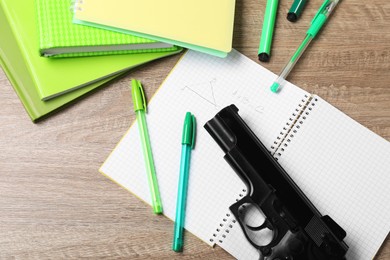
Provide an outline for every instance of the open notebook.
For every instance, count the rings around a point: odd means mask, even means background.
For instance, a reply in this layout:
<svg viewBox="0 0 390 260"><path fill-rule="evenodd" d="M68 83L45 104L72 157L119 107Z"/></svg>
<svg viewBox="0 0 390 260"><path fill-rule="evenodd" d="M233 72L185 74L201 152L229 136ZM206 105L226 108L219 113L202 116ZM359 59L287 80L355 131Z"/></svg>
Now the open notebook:
<svg viewBox="0 0 390 260"><path fill-rule="evenodd" d="M238 224L227 209L245 192L245 185L223 159L222 151L202 126L224 107L233 103L240 109L239 113L263 143L278 159L280 163L323 215L329 215L347 231L346 243L350 246L348 254L349 259L367 259L373 257L388 233L390 226L390 195L388 191L390 184L390 143L359 124L320 98L288 83L278 95L268 89L277 76L234 50L225 60L192 51L187 52L162 85L150 104L147 118L158 180L162 198L164 214L174 220L181 148L181 135L183 120L186 111L190 111L196 116L198 127L196 145L192 154L185 228L210 245L218 244L235 257L241 259L258 259L258 253L246 240ZM137 128L132 126L101 168L102 173L150 204L149 192Z"/></svg>

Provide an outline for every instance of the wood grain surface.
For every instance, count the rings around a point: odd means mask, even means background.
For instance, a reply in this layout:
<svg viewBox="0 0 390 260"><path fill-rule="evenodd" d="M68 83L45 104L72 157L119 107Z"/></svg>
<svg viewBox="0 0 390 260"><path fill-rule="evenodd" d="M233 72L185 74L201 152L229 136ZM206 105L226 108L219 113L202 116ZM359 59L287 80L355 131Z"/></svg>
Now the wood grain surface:
<svg viewBox="0 0 390 260"><path fill-rule="evenodd" d="M98 169L135 119L128 84L133 77L141 80L149 100L180 57L176 56L153 62L132 71L126 76L112 83L68 108L36 124L32 123L4 73L0 71L0 259L57 259L80 258L170 259L175 258L191 259L198 258L231 259L230 255L218 247L210 248L190 233L186 232L184 252L180 255L171 251L173 224L167 218L153 215L150 208L134 196L101 175ZM363 125L390 141L390 2L386 0L343 0L339 5L326 26L309 47L289 77L290 81L310 92L317 94ZM281 1L279 8L273 43L271 61L262 65L276 73L280 71L302 40L312 18L322 1L312 0L307 5L300 20L294 24L287 21L285 17L292 1ZM233 47L257 62L257 52L266 0L237 0ZM390 239L386 239L375 259L390 259Z"/></svg>

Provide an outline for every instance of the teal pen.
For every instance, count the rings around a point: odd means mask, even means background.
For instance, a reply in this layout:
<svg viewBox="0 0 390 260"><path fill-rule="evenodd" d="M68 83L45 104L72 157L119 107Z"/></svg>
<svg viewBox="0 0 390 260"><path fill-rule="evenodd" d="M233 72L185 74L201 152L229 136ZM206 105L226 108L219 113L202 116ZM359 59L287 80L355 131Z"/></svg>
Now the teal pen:
<svg viewBox="0 0 390 260"><path fill-rule="evenodd" d="M191 151L194 147L195 142L196 126L196 121L194 116L189 112L187 112L185 117L182 138L182 148L179 179L178 188L176 208L176 214L174 230L173 245L172 249L177 252L181 252L183 248L183 238L185 218L186 198L187 198L188 182L190 165Z"/></svg>
<svg viewBox="0 0 390 260"><path fill-rule="evenodd" d="M314 17L303 41L294 54L287 64L283 69L274 83L272 84L271 89L272 92L276 93L283 84L286 78L312 40L318 33L326 21L329 16L335 8L339 1L340 0L325 0L324 2Z"/></svg>
<svg viewBox="0 0 390 260"><path fill-rule="evenodd" d="M260 61L265 62L269 61L272 42L274 29L278 6L279 1L277 0L267 0L263 23L262 31L258 52L258 57Z"/></svg>
<svg viewBox="0 0 390 260"><path fill-rule="evenodd" d="M158 185L154 163L153 158L150 141L145 115L146 111L146 101L143 89L140 81L133 79L131 89L133 102L140 136L147 174L147 177L150 189L151 194L151 198L153 210L155 214L162 214L162 205Z"/></svg>

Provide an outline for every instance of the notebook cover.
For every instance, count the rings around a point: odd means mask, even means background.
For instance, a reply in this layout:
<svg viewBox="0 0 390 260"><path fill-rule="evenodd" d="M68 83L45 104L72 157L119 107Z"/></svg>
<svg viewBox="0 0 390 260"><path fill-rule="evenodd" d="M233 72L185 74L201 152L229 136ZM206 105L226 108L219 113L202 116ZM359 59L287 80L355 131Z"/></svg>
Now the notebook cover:
<svg viewBox="0 0 390 260"><path fill-rule="evenodd" d="M20 4L21 0L18 1L4 0L0 2L0 30L2 33L2 39L7 39L0 41L0 64L15 90L31 119L34 122L55 111L74 100L120 75L120 73L95 82L83 88L78 89L56 98L45 102L41 100L37 86L36 77L45 77L45 74L33 74L32 64L29 60L29 56L39 56L37 51L31 52L26 52L26 48L34 48L28 45L38 46L32 41L22 43L16 39L20 36L18 28L29 21L25 20L17 15L19 11L24 6ZM127 55L123 55L129 57L137 56L136 62L128 61L128 65L132 67L165 56L171 53L164 52L162 53L151 53ZM60 70L55 74L59 77L62 67L55 64L54 62L52 70ZM61 81L75 74L64 71ZM25 5L31 5L34 0L24 0ZM73 61L76 68L78 58L67 59ZM35 62L34 66L46 66L46 64ZM23 14L29 14L29 12L20 12ZM47 58L41 58L38 60L44 60Z"/></svg>
<svg viewBox="0 0 390 260"><path fill-rule="evenodd" d="M149 38L154 40L168 43L186 48L197 51L205 53L219 57L224 58L228 55L228 53L212 49L199 46L183 42L156 36L137 32L108 26L89 22L75 19L73 19L73 22L77 24L87 26L113 31L124 34L129 34L141 37Z"/></svg>
<svg viewBox="0 0 390 260"><path fill-rule="evenodd" d="M99 81L125 71L137 65L144 63L153 59L177 53L177 51L173 51L161 53L153 53L133 54L104 56L84 57L61 59L50 59L39 56L39 39L36 13L34 0L2 0L1 4L5 11L9 22L25 61L28 65L28 69L33 78L34 84L37 88L40 99L45 101L63 94Z"/></svg>
<svg viewBox="0 0 390 260"><path fill-rule="evenodd" d="M59 0L55 1L47 0L36 0L40 41L40 54L44 56L55 57L71 57L116 54L154 52L171 51L176 49L170 44L163 43L144 38L134 36L85 26L74 25L72 22L73 12L71 8L72 0ZM92 47L96 50L86 50ZM78 50L75 50L76 46Z"/></svg>
<svg viewBox="0 0 390 260"><path fill-rule="evenodd" d="M224 56L231 51L234 18L235 0L218 0L210 1L206 0L192 1L187 1L185 5L180 0L161 1L145 0L141 1L131 0L114 0L110 1L100 0L79 1L75 10L75 22L81 21L86 22L90 25L98 24L122 29L135 34L176 44L185 47L213 54L219 56ZM128 10L133 10L130 16Z"/></svg>

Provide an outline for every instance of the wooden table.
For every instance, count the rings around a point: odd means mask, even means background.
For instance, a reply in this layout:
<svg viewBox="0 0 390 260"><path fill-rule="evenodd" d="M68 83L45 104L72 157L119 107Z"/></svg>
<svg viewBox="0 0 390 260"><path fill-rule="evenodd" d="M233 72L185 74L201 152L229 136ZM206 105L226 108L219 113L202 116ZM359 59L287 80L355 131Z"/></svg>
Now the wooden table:
<svg viewBox="0 0 390 260"><path fill-rule="evenodd" d="M180 256L171 251L172 222L166 218L152 215L151 209L134 196L101 175L98 169L135 119L129 88L130 77L142 80L149 99L179 59L178 55L145 65L72 106L37 124L31 122L5 75L0 71L0 258L37 259L81 258L160 258L172 259ZM374 0L368 1L351 0L342 1L321 33L308 49L288 79L307 91L317 94L359 122L384 138L390 141L390 2L386 0ZM271 62L261 64L277 74L301 42L312 18L322 1L314 0L308 3L301 19L295 24L288 22L285 17L291 1L281 1L274 37ZM257 50L266 1L253 0L237 1L233 47L252 59L257 61ZM186 232L184 258L232 258L219 247L212 249L191 234ZM390 242L388 238L377 255L376 259L390 259Z"/></svg>

